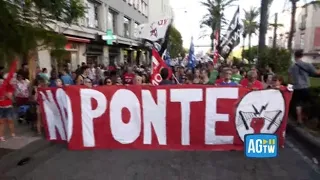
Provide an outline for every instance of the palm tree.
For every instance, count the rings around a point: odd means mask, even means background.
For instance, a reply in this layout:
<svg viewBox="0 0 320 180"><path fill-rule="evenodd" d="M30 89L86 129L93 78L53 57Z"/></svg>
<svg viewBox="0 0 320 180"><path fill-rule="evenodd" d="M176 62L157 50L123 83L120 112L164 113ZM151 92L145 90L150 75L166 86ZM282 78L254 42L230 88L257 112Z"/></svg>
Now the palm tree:
<svg viewBox="0 0 320 180"><path fill-rule="evenodd" d="M290 52L292 49L292 42L295 30L295 19L297 6L297 2L300 0L290 0L291 4L292 4L291 11L291 16L290 29L288 37L288 43L287 47Z"/></svg>
<svg viewBox="0 0 320 180"><path fill-rule="evenodd" d="M213 43L214 36L214 32L217 31L219 32L218 45L219 48L220 46L220 35L221 29L222 29L227 25L227 21L223 13L224 9L233 5L233 3L237 1L238 0L207 0L205 1L200 3L207 9L208 13L204 16L202 21L200 22L200 26L201 28L206 27L211 29L212 31L211 36L210 34L211 42L211 46L213 50L213 46L214 42Z"/></svg>
<svg viewBox="0 0 320 180"><path fill-rule="evenodd" d="M260 15L259 38L259 47L258 49L259 55L265 47L266 35L268 28L268 13L270 6L271 5L273 0L261 0L260 11Z"/></svg>
<svg viewBox="0 0 320 180"><path fill-rule="evenodd" d="M242 51L242 61L244 59L244 55L245 45L245 41L247 34L247 33L243 27L242 38L243 38ZM244 22L243 20L243 24L246 24Z"/></svg>
<svg viewBox="0 0 320 180"><path fill-rule="evenodd" d="M257 9L259 8L251 7L249 11L244 10L245 15L245 19L243 19L244 27L244 31L248 36L248 44L249 60L252 60L251 53L251 39L253 34L256 34L257 29L258 31L259 26L258 22L256 20L259 15L260 15L260 11Z"/></svg>

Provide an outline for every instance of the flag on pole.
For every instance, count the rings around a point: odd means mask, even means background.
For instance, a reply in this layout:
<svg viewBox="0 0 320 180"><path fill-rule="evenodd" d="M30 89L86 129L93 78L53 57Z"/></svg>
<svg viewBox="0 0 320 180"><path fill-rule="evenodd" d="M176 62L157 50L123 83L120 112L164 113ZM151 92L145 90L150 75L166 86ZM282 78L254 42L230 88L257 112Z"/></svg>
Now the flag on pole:
<svg viewBox="0 0 320 180"><path fill-rule="evenodd" d="M215 34L214 41L213 39L214 44L213 49L214 47L213 52L213 60L214 64L217 64L218 60L220 56L217 48L218 44L219 35L219 31L217 30L216 29L214 36Z"/></svg>
<svg viewBox="0 0 320 180"><path fill-rule="evenodd" d="M14 88L13 87L10 83L11 81L14 77L14 76L17 66L18 61L16 60L12 62L10 66L9 72L8 72L7 76L4 81L0 86L0 96L2 96L8 91L13 91Z"/></svg>
<svg viewBox="0 0 320 180"><path fill-rule="evenodd" d="M165 50L164 58L163 58L165 61L167 65L167 66L171 66L171 60L170 53L168 49Z"/></svg>
<svg viewBox="0 0 320 180"><path fill-rule="evenodd" d="M136 29L136 34L138 38L145 39L154 42L159 40L165 38L166 33L168 29L172 22L172 18L163 18L144 24L139 25Z"/></svg>
<svg viewBox="0 0 320 180"><path fill-rule="evenodd" d="M234 47L236 47L240 42L241 30L240 19L239 21L240 14L239 5L234 15L233 19L232 19L228 28L225 35L222 38L222 40L220 46L221 51L220 54L224 59L226 59L232 51Z"/></svg>
<svg viewBox="0 0 320 180"><path fill-rule="evenodd" d="M152 63L151 78L150 80L152 85L159 85L159 84L162 80L160 73L162 68L168 68L169 72L169 77L167 78L171 78L172 74L172 72L171 68L168 67L161 57L158 52L154 47L152 50Z"/></svg>
<svg viewBox="0 0 320 180"><path fill-rule="evenodd" d="M193 36L191 39L190 50L189 48L188 63L188 67L192 69L195 68L196 58L194 53L194 49Z"/></svg>

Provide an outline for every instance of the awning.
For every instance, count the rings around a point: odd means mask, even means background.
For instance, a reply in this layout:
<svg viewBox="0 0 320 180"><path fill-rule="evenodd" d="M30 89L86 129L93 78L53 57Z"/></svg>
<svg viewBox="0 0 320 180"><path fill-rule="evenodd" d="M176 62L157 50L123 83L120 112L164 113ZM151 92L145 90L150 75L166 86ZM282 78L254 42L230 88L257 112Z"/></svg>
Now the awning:
<svg viewBox="0 0 320 180"><path fill-rule="evenodd" d="M80 42L85 43L90 43L90 40L89 39L81 38L74 37L70 36L64 36L66 37L68 41Z"/></svg>

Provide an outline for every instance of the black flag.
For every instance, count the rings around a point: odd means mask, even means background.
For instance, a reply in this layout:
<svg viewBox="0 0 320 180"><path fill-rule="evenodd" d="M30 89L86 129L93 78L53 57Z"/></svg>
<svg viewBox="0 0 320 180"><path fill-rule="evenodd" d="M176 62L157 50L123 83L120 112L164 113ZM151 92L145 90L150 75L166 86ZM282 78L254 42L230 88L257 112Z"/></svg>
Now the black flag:
<svg viewBox="0 0 320 180"><path fill-rule="evenodd" d="M222 37L220 47L221 50L220 55L225 59L227 58L232 51L234 47L235 47L240 43L241 27L239 20L240 13L239 6L238 7L230 24L225 35Z"/></svg>

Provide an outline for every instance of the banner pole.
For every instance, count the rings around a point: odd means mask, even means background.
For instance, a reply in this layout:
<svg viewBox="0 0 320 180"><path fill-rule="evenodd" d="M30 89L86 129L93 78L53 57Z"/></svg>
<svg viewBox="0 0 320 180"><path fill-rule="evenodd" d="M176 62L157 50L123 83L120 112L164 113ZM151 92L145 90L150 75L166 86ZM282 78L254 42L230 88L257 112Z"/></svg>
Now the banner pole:
<svg viewBox="0 0 320 180"><path fill-rule="evenodd" d="M177 83L178 84L180 85L180 82L179 82L174 74L172 74L173 77Z"/></svg>

